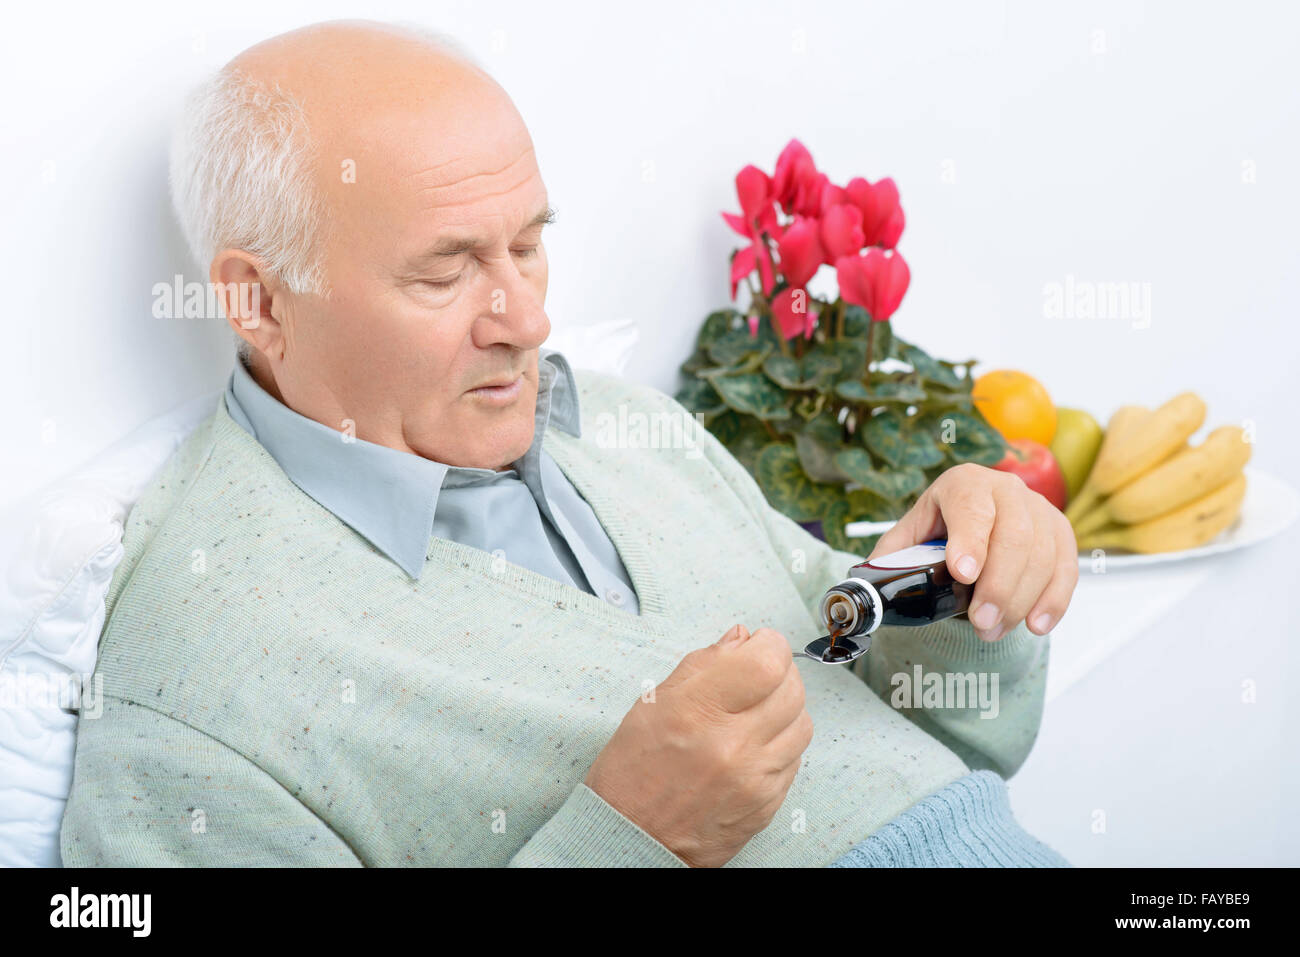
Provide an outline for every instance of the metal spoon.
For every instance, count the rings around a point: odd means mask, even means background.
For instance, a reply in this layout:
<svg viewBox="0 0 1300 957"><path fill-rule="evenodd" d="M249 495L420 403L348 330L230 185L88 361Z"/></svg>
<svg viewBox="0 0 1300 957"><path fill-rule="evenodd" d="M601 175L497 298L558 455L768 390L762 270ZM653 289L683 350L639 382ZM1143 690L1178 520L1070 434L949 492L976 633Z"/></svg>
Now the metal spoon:
<svg viewBox="0 0 1300 957"><path fill-rule="evenodd" d="M823 636L811 642L801 651L793 651L795 657L802 655L822 663L837 664L851 662L867 652L870 647L870 636L863 637L861 644L845 637L838 637L832 647L830 636Z"/></svg>

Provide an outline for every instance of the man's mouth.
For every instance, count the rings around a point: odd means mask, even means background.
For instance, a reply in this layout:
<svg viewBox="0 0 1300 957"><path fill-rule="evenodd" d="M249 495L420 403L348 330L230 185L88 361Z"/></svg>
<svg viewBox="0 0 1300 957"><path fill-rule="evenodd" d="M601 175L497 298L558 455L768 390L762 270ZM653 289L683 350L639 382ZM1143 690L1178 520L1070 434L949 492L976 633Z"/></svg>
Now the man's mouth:
<svg viewBox="0 0 1300 957"><path fill-rule="evenodd" d="M522 373L512 379L498 379L479 387L467 391L467 395L492 403L501 404L507 404L513 401L521 392L523 379Z"/></svg>

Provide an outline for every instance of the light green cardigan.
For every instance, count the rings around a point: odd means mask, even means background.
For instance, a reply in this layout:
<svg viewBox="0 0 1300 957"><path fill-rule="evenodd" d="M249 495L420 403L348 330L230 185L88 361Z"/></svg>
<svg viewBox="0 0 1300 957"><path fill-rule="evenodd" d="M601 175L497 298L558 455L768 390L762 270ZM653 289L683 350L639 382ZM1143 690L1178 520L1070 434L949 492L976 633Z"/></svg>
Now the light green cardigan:
<svg viewBox="0 0 1300 957"><path fill-rule="evenodd" d="M80 720L74 780L63 824L62 851L67 865L682 865L675 856L580 782L637 697L668 675L688 651L716 641L733 623L774 627L798 647L817 636L814 603L859 558L830 548L769 506L751 477L711 435L699 429L696 449L604 447L596 438L618 412L687 413L656 389L579 371L582 439L550 429L546 446L606 527L634 581L643 612L639 616L486 552L435 537L417 582L292 484L262 447L221 408L178 452L131 514L125 537L126 556L112 584L98 667L106 696L101 718ZM856 670L799 659L816 733L781 810L732 860L732 865L824 866L924 797L978 767L1011 775L1029 753L1040 723L1049 643L1019 626L996 644L982 643L963 619L916 629L883 629ZM887 704L892 673L926 671L998 673L1001 710L995 719L980 718L979 708L899 711Z"/></svg>

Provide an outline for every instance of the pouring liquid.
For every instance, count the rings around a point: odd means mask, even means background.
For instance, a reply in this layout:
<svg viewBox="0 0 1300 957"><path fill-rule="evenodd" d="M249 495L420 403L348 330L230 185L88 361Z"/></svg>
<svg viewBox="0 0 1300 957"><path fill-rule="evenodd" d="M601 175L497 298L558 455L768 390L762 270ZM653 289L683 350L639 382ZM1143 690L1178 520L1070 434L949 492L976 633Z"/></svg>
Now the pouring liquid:
<svg viewBox="0 0 1300 957"><path fill-rule="evenodd" d="M827 663L839 663L849 660L852 656L850 650L843 645L837 646L837 640L850 630L846 623L835 622L827 625L830 643L828 648L823 652L822 660Z"/></svg>

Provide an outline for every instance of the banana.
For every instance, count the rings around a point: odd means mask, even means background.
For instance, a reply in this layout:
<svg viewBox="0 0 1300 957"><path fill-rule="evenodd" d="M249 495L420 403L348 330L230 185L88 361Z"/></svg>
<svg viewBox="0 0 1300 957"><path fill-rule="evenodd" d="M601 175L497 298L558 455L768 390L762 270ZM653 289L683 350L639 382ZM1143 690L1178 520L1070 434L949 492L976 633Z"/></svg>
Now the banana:
<svg viewBox="0 0 1300 957"><path fill-rule="evenodd" d="M1195 393L1185 392L1173 398L1145 416L1135 412L1126 414L1120 422L1119 434L1105 440L1083 489L1066 513L1072 524L1076 524L1103 498L1178 451L1192 434L1204 423L1206 405Z"/></svg>
<svg viewBox="0 0 1300 957"><path fill-rule="evenodd" d="M1113 413L1107 425L1100 448L1087 478L1075 497L1071 499L1065 513L1068 519L1073 523L1087 513L1100 497L1096 492L1092 478L1098 463L1113 452L1114 448L1121 442L1126 432L1143 422L1152 414L1151 410L1139 405L1124 405Z"/></svg>
<svg viewBox="0 0 1300 957"><path fill-rule="evenodd" d="M1144 554L1182 550L1205 544L1229 526L1239 513L1247 485L1244 474L1239 474L1205 495L1174 510L1150 520L1134 525L1108 525L1079 538L1080 550L1119 548Z"/></svg>
<svg viewBox="0 0 1300 957"><path fill-rule="evenodd" d="M1135 520L1131 519L1121 520L1113 516L1108 508L1111 498L1103 498L1094 502L1092 508L1072 523L1076 535L1086 534L1107 524L1133 524ZM1183 442L1173 454L1156 467L1161 468L1187 452L1193 447L1187 442ZM1208 491L1230 478L1233 472L1227 472L1215 483L1206 485L1202 491ZM1193 495L1166 506L1161 511L1167 511L1197 496ZM1144 479L1148 472L1123 487L1116 495L1120 494L1136 483ZM1154 517L1161 513L1157 512L1145 517Z"/></svg>
<svg viewBox="0 0 1300 957"><path fill-rule="evenodd" d="M1198 446L1186 449L1125 485L1080 520L1075 533L1084 535L1108 523L1135 524L1157 517L1202 496L1224 484L1244 467L1251 455L1251 445L1245 441L1244 430L1237 426L1224 426L1215 430Z"/></svg>

